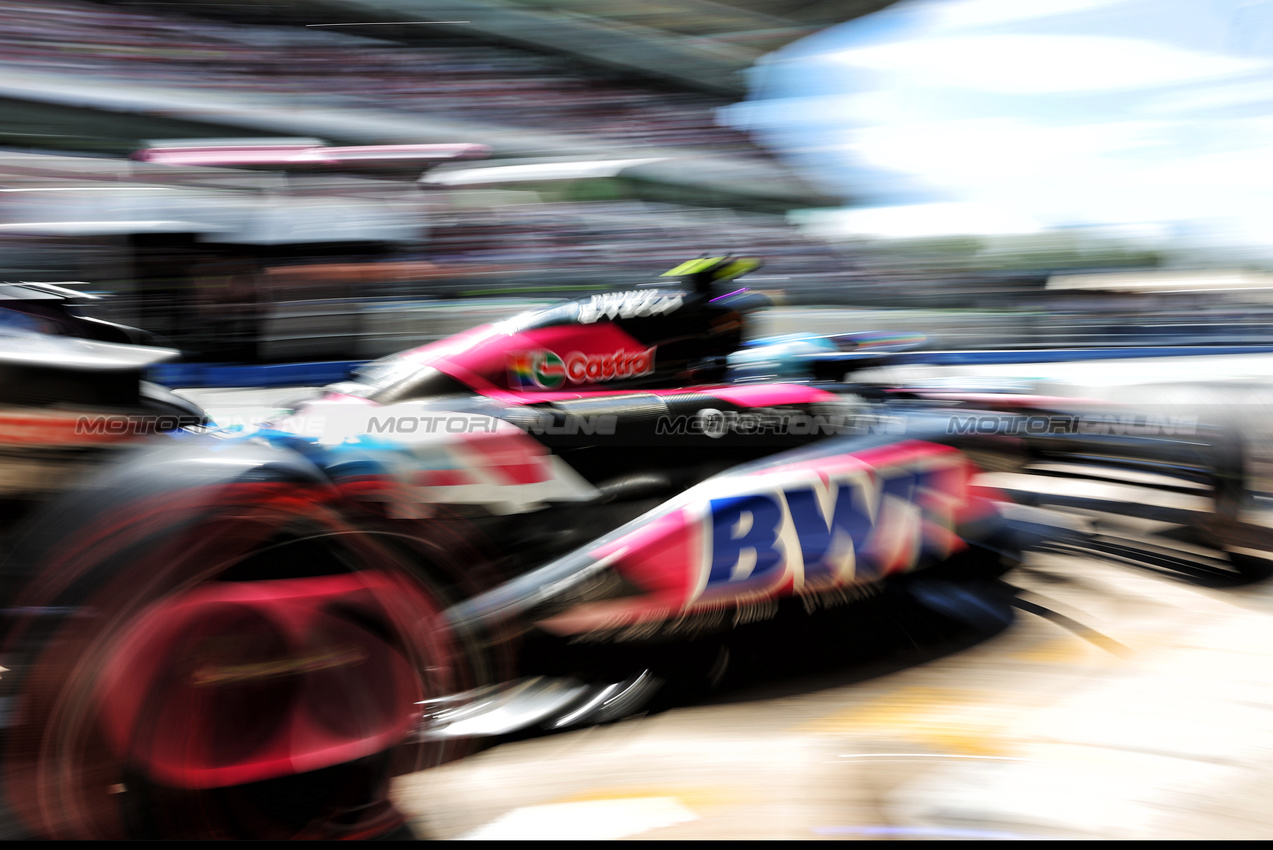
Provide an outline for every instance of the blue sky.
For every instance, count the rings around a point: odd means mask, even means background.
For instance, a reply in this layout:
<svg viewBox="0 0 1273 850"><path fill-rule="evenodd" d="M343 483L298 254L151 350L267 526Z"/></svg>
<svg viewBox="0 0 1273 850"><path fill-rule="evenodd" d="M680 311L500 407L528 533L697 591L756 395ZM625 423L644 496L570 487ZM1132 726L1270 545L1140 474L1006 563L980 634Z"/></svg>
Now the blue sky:
<svg viewBox="0 0 1273 850"><path fill-rule="evenodd" d="M1025 232L1058 226L1115 225L1146 234L1178 235L1273 248L1273 0L910 0L790 45L753 68L751 99L729 111L729 119L851 200L857 209L842 218L848 228L900 236L934 232Z"/></svg>

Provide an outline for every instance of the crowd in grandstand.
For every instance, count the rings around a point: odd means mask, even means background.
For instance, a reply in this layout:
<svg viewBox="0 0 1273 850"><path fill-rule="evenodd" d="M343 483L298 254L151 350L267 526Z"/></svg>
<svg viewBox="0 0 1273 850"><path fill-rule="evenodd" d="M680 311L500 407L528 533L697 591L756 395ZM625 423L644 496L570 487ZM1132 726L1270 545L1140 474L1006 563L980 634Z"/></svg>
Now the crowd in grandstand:
<svg viewBox="0 0 1273 850"><path fill-rule="evenodd" d="M671 267L704 251L758 255L766 258L766 269L774 274L844 269L845 259L820 242L806 239L775 216L752 216L727 210L696 210L637 202L515 204L447 216L444 223L432 230L428 252L438 263L511 266L529 269L589 268L599 270L621 268L653 271L662 266Z"/></svg>
<svg viewBox="0 0 1273 850"><path fill-rule="evenodd" d="M693 148L701 152L765 156L744 134L714 123L720 98L624 79L572 65L568 59L457 39L435 44L404 44L303 27L237 24L68 0L0 0L0 62L25 69L193 91L272 93L300 105L383 110L613 140L624 148ZM266 240L255 246L219 245L217 234L206 234L173 259L155 251L114 262L72 261L63 238L47 245L13 232L0 245L0 275L29 271L37 277L137 278L125 288L144 297L162 276L149 267L154 260L176 259L192 285L180 287L189 312L210 335L225 335L220 321L241 297L203 297L216 288L194 286L211 260L232 259L250 271L252 303L359 296L436 297L471 290L525 289L555 283L619 286L642 282L702 252L756 255L766 261L756 286L827 296L830 281L843 293L878 290L880 269L867 268L865 259L806 236L781 216L633 201L479 203L474 206L450 203L445 192L432 195L425 240L358 255L367 246L304 244L291 257ZM938 292L942 285L931 276L912 282L911 293ZM69 183L106 177L67 173ZM310 186L309 182L289 181L287 192ZM292 285L294 277L308 282L303 292Z"/></svg>
<svg viewBox="0 0 1273 850"><path fill-rule="evenodd" d="M0 60L33 70L199 90L259 92L284 95L298 104L382 109L429 114L477 123L590 135L636 147L703 147L745 155L759 155L744 134L716 124L714 109L723 103L709 96L677 91L663 91L573 68L566 60L488 45L417 46L370 39L326 30L223 23L195 18L162 17L90 3L55 0L0 0Z"/></svg>

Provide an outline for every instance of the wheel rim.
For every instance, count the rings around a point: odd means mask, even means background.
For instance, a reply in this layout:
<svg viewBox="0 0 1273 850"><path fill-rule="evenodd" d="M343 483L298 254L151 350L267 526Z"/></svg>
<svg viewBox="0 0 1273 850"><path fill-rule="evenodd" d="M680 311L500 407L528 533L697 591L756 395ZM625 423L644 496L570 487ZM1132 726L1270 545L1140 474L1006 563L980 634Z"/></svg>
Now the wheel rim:
<svg viewBox="0 0 1273 850"><path fill-rule="evenodd" d="M107 556L96 537L53 560L90 588L75 609L95 616L65 617L42 648L22 688L24 723L10 743L8 777L14 807L39 834L63 838L101 838L128 834L125 774L140 774L150 781L193 793L328 769L388 751L407 736L422 699L465 688L464 651L441 625L444 596L409 568L385 537L352 528L320 498L296 498L293 491L280 501L218 503L217 520L196 524L158 544L149 536L151 521L136 524L133 535L115 535ZM328 562L311 564L311 574L242 581L248 561L283 560L288 549L326 550ZM313 837L338 837L367 827L355 815ZM216 813L194 813L204 817L195 834L220 834ZM415 751L412 767L446 759L449 753ZM282 544L272 542L280 533L298 535ZM126 570L107 562L135 558ZM105 568L111 579L92 579Z"/></svg>

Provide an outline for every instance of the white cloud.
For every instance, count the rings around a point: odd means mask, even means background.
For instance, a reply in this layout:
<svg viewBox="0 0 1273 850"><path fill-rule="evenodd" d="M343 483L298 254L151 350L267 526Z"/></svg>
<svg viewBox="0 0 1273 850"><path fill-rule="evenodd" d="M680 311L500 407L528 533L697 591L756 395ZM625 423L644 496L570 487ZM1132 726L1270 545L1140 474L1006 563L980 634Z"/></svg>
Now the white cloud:
<svg viewBox="0 0 1273 850"><path fill-rule="evenodd" d="M845 147L858 165L904 174L947 195L1050 225L1089 223L1126 223L1220 215L1226 211L1255 209L1273 192L1273 147L1250 143L1256 137L1269 135L1268 121L1231 122L1229 129L1246 144L1206 156L1179 157L1176 142L1181 127L1169 122L1112 122L1055 127L1002 118L874 127L846 134Z"/></svg>
<svg viewBox="0 0 1273 850"><path fill-rule="evenodd" d="M958 2L937 4L924 12L935 24L952 27L984 25L1068 14L1106 6L1126 4L1130 0L962 0Z"/></svg>
<svg viewBox="0 0 1273 850"><path fill-rule="evenodd" d="M901 112L897 98L887 91L777 98L768 100L752 101L723 108L719 112L722 121L731 126L746 128L796 121L804 125L816 124L840 125L846 117L870 123L884 123L897 119Z"/></svg>
<svg viewBox="0 0 1273 850"><path fill-rule="evenodd" d="M1145 113L1162 114L1262 103L1273 101L1273 80L1259 79L1222 85L1210 86L1161 96L1148 101L1138 108Z"/></svg>
<svg viewBox="0 0 1273 850"><path fill-rule="evenodd" d="M826 37L812 43L810 53L787 50L787 92L800 71L811 81L803 91L819 96L789 99L785 108L756 114L774 138L842 173L844 185L883 203L922 202L906 207L877 207L833 220L836 228L879 235L908 236L953 233L1029 232L1034 226L1154 224L1150 233L1194 233L1197 239L1262 246L1273 257L1273 112L1260 106L1273 104L1273 55L1260 46L1273 41L1273 0L1264 0L1258 16L1241 0L1212 3L1147 0L952 0L901 7L890 28L845 25L839 50L826 50Z"/></svg>
<svg viewBox="0 0 1273 850"><path fill-rule="evenodd" d="M921 39L855 48L832 53L834 60L851 66L907 76L927 85L961 87L1007 93L1048 93L1126 89L1227 77L1270 67L1266 62L1188 50L1149 41L1106 37L1032 35L987 35Z"/></svg>
<svg viewBox="0 0 1273 850"><path fill-rule="evenodd" d="M933 203L927 204L865 208L837 211L810 221L810 228L817 232L837 235L852 234L891 238L915 238L949 235L978 235L1038 232L1039 225L1030 218L988 206L966 203Z"/></svg>
<svg viewBox="0 0 1273 850"><path fill-rule="evenodd" d="M944 186L963 186L985 181L1015 180L1068 170L1077 159L1089 168L1096 157L1119 152L1143 151L1161 144L1166 123L1139 121L1051 127L1005 118L992 118L876 126L849 133L846 147L862 164L922 176Z"/></svg>
<svg viewBox="0 0 1273 850"><path fill-rule="evenodd" d="M1251 205L1263 209L1273 208L1268 199L1273 191L1273 148L1247 148L1232 151L1173 160L1148 166L1133 173L1134 177L1148 187L1165 185L1190 208L1218 212L1230 209L1242 199L1250 199Z"/></svg>

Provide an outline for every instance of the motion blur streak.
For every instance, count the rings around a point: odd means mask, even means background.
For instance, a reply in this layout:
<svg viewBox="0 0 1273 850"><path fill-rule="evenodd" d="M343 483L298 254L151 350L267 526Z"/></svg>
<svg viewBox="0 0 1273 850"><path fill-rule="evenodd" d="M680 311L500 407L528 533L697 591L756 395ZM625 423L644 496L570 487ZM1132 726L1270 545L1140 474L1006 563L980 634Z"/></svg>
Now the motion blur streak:
<svg viewBox="0 0 1273 850"><path fill-rule="evenodd" d="M0 0L0 838L1248 838L1269 836L1273 514L1273 121L1273 1L1177 0L323 0ZM910 438L959 454L958 477L841 473L816 455L792 478L739 483L736 470L840 422L844 463ZM703 565L711 606L685 614L689 565ZM1007 574L959 573L965 542ZM694 637L639 658L624 639ZM464 728L492 729L488 750L470 759ZM950 500L965 496L978 508L956 532ZM1028 432L1036 420L1110 425ZM650 589L682 593L669 608L640 597ZM979 411L942 430L933 424L961 406ZM815 581L834 556L834 588Z"/></svg>

